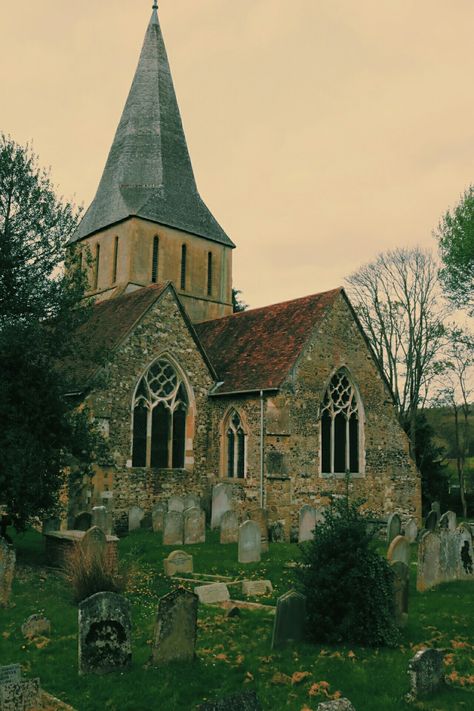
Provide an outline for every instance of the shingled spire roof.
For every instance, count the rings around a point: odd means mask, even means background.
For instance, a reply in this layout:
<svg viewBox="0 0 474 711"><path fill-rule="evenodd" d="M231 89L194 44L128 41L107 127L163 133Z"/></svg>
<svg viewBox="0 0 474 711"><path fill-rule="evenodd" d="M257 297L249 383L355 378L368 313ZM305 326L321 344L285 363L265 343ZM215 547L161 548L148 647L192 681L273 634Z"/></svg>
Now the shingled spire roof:
<svg viewBox="0 0 474 711"><path fill-rule="evenodd" d="M133 82L96 195L71 241L78 241L97 231L132 216L136 216L182 230L233 247L232 243L199 196L189 155L157 12L154 8Z"/></svg>

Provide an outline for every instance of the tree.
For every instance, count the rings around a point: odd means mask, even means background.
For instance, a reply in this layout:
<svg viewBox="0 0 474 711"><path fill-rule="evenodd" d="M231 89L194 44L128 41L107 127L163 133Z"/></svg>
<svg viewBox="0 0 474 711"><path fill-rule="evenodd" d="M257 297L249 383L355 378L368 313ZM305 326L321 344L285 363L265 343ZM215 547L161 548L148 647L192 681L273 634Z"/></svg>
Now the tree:
<svg viewBox="0 0 474 711"><path fill-rule="evenodd" d="M441 220L435 235L438 239L443 266L440 272L440 276L449 297L456 306L468 308L474 314L474 185L471 185L463 194L458 204L450 211L448 210Z"/></svg>
<svg viewBox="0 0 474 711"><path fill-rule="evenodd" d="M232 297L233 313L236 313L244 311L248 308L248 305L240 298L241 290L233 288L232 291Z"/></svg>
<svg viewBox="0 0 474 711"><path fill-rule="evenodd" d="M39 169L37 158L29 146L23 147L1 134L0 139L0 374L0 502L8 511L18 529L22 529L35 515L45 516L57 505L64 479L64 470L78 459L90 464L99 448L100 438L84 409L77 409L67 394L71 389L67 373L59 364L73 352L73 332L88 315L88 309L80 305L85 286L82 271L75 266L73 253L68 256L67 242L77 224L79 212L73 205L56 197L48 172Z"/></svg>
<svg viewBox="0 0 474 711"><path fill-rule="evenodd" d="M423 511L428 512L434 501L443 502L447 501L449 480L446 465L444 447L436 444L435 439L435 431L428 421L425 410L417 413L416 422L416 446L413 454L417 467L421 473Z"/></svg>
<svg viewBox="0 0 474 711"><path fill-rule="evenodd" d="M350 294L362 324L393 392L399 420L409 433L413 453L416 448L416 418L418 409L424 405L433 379L437 372L440 352L445 343L446 330L444 324L446 308L442 303L437 286L438 269L431 253L417 249L398 249L380 254L375 261L362 267L347 279L350 286Z"/></svg>

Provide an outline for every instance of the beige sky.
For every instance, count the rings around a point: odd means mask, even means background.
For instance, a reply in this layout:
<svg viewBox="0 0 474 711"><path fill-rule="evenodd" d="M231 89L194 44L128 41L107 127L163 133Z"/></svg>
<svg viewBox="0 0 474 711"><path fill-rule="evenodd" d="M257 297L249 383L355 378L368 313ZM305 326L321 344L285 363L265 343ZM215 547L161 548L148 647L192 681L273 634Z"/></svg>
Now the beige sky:
<svg viewBox="0 0 474 711"><path fill-rule="evenodd" d="M435 246L431 233L443 212L474 179L474 0L195 0L160 0L160 17L187 138L200 191L212 212L237 245L234 255L234 283L254 307L338 286L349 273L384 249L408 245ZM43 164L51 165L53 177L63 194L87 206L94 195L131 82L151 10L152 0L45 0L25 3L0 0L0 128L21 143L31 138Z"/></svg>

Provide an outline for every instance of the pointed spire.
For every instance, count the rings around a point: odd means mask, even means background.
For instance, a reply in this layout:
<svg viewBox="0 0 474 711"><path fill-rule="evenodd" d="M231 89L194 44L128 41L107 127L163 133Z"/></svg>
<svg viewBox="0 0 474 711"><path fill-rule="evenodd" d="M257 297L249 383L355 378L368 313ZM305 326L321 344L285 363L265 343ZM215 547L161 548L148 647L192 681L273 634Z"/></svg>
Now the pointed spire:
<svg viewBox="0 0 474 711"><path fill-rule="evenodd" d="M157 12L158 4L155 0L151 20L148 26L138 66L95 198L87 211L72 240L76 241L131 216L136 216L192 233L229 246L234 246L199 196L190 159Z"/></svg>

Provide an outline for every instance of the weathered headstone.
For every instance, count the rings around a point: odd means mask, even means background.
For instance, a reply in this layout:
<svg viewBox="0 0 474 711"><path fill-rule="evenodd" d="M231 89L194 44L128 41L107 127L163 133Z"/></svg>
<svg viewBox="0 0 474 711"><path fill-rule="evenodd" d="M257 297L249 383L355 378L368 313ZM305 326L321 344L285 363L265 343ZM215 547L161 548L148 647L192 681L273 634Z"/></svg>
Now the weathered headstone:
<svg viewBox="0 0 474 711"><path fill-rule="evenodd" d="M452 511L447 511L440 517L439 524L440 529L444 530L448 530L452 532L456 530L457 520L456 513Z"/></svg>
<svg viewBox="0 0 474 711"><path fill-rule="evenodd" d="M410 681L410 687L409 698L413 700L437 691L444 681L443 668L443 662L444 654L442 650L428 648L417 652L414 657L410 660L408 670Z"/></svg>
<svg viewBox="0 0 474 711"><path fill-rule="evenodd" d="M435 512L437 515L438 522L437 525L439 524L439 520L441 515L441 507L439 502L438 501L434 501L431 506L431 510Z"/></svg>
<svg viewBox="0 0 474 711"><path fill-rule="evenodd" d="M128 600L120 595L109 592L101 592L93 595L80 603L78 616L79 664L79 674L94 673L100 674L118 670L127 669L131 664L131 606Z"/></svg>
<svg viewBox="0 0 474 711"><path fill-rule="evenodd" d="M212 492L211 528L214 529L220 526L222 515L227 511L232 510L232 488L230 484L221 483L214 486Z"/></svg>
<svg viewBox="0 0 474 711"><path fill-rule="evenodd" d="M271 581L267 580L251 580L247 581L242 581L242 594L249 596L257 596L269 594L273 591L273 587Z"/></svg>
<svg viewBox="0 0 474 711"><path fill-rule="evenodd" d="M438 518L438 513L435 511L431 510L428 514L425 520L425 529L428 531L435 531L438 525L439 517Z"/></svg>
<svg viewBox="0 0 474 711"><path fill-rule="evenodd" d="M316 711L355 711L354 707L350 701L346 698L341 698L319 703L317 707Z"/></svg>
<svg viewBox="0 0 474 711"><path fill-rule="evenodd" d="M205 543L206 538L205 521L205 512L199 508L193 507L184 511L184 545L193 544Z"/></svg>
<svg viewBox="0 0 474 711"><path fill-rule="evenodd" d="M183 513L176 511L168 511L165 515L164 519L163 540L163 545L183 545L184 537L184 528Z"/></svg>
<svg viewBox="0 0 474 711"><path fill-rule="evenodd" d="M173 551L164 561L164 571L167 576L171 576L183 573L193 573L193 557L184 551Z"/></svg>
<svg viewBox="0 0 474 711"><path fill-rule="evenodd" d="M39 679L20 679L20 680L8 682L4 684L0 685L0 709L3 711L36 711L42 708L40 681Z"/></svg>
<svg viewBox="0 0 474 711"><path fill-rule="evenodd" d="M184 510L184 502L182 498L178 496L172 495L168 501L168 510L169 512L173 511L182 513Z"/></svg>
<svg viewBox="0 0 474 711"><path fill-rule="evenodd" d="M197 629L198 596L182 588L178 589L162 597L159 602L155 626L152 657L152 664L157 665L175 661L185 662L194 660Z"/></svg>
<svg viewBox="0 0 474 711"><path fill-rule="evenodd" d="M13 546L8 545L4 538L0 537L0 607L7 607L10 598L16 562L16 553Z"/></svg>
<svg viewBox="0 0 474 711"><path fill-rule="evenodd" d="M102 529L96 526L92 526L85 534L80 544L83 550L88 552L89 555L94 556L100 556L106 553L107 539L105 534Z"/></svg>
<svg viewBox="0 0 474 711"><path fill-rule="evenodd" d="M416 542L417 537L418 533L418 528L417 523L415 518L410 518L406 523L404 527L404 534L411 544L412 543Z"/></svg>
<svg viewBox="0 0 474 711"><path fill-rule="evenodd" d="M238 559L239 563L243 563L260 562L261 558L261 533L259 525L253 521L247 520L239 527L238 548Z"/></svg>
<svg viewBox="0 0 474 711"><path fill-rule="evenodd" d="M167 505L163 502L159 502L152 508L152 528L155 533L162 532L164 527L164 517L167 510Z"/></svg>
<svg viewBox="0 0 474 711"><path fill-rule="evenodd" d="M401 561L409 567L410 561L410 544L408 540L405 536L399 535L392 540L387 552L387 560L390 562Z"/></svg>
<svg viewBox="0 0 474 711"><path fill-rule="evenodd" d="M436 585L440 582L440 548L441 546L440 537L435 533L428 531L421 538L418 549L417 590L422 592Z"/></svg>
<svg viewBox="0 0 474 711"><path fill-rule="evenodd" d="M271 523L269 527L269 536L272 543L281 543L285 542L285 530L284 525L282 521L276 521Z"/></svg>
<svg viewBox="0 0 474 711"><path fill-rule="evenodd" d="M222 583L213 583L206 585L198 586L194 588L194 592L198 597L200 602L204 604L213 604L223 602L230 600L230 595L226 584Z"/></svg>
<svg viewBox="0 0 474 711"><path fill-rule="evenodd" d="M458 579L472 578L474 573L473 564L473 553L472 536L468 527L461 525L456 530L454 534L457 543L458 557L458 568L457 575Z"/></svg>
<svg viewBox="0 0 474 711"><path fill-rule="evenodd" d="M299 510L299 525L298 542L300 543L314 538L314 530L316 526L316 511L313 506L305 505Z"/></svg>
<svg viewBox="0 0 474 711"><path fill-rule="evenodd" d="M306 624L306 597L294 591L289 591L280 597L277 602L272 639L272 649L282 647L292 641L298 642L304 639Z"/></svg>
<svg viewBox="0 0 474 711"><path fill-rule="evenodd" d="M268 537L268 518L267 511L262 508L258 508L250 511L249 514L249 519L255 521L259 526L261 534L261 552L268 552L269 548Z"/></svg>
<svg viewBox="0 0 474 711"><path fill-rule="evenodd" d="M405 626L408 618L408 606L409 584L409 566L402 561L395 561L390 564L394 573L393 588L394 592L395 614L396 624L400 627Z"/></svg>
<svg viewBox="0 0 474 711"><path fill-rule="evenodd" d="M42 534L45 535L52 531L56 531L60 530L61 522L58 517L53 517L55 518L51 518L45 519L42 523Z"/></svg>
<svg viewBox="0 0 474 711"><path fill-rule="evenodd" d="M75 518L73 526L74 530L86 531L90 529L92 525L92 516L90 512L85 511L78 514Z"/></svg>
<svg viewBox="0 0 474 711"><path fill-rule="evenodd" d="M458 579L459 561L458 540L455 532L450 531L446 528L440 528L439 532L440 542L440 563L439 582L448 582Z"/></svg>
<svg viewBox="0 0 474 711"><path fill-rule="evenodd" d="M96 526L100 528L104 533L108 533L108 517L107 508L104 506L97 506L92 508L92 527Z"/></svg>
<svg viewBox="0 0 474 711"><path fill-rule="evenodd" d="M30 639L40 636L46 636L51 634L51 621L43 615L39 614L33 614L22 624L21 630L24 637Z"/></svg>
<svg viewBox="0 0 474 711"><path fill-rule="evenodd" d="M142 520L144 519L145 513L141 507L137 506L133 506L129 509L128 520L128 528L129 532L137 530L141 528Z"/></svg>
<svg viewBox="0 0 474 711"><path fill-rule="evenodd" d="M224 513L221 518L220 529L220 543L223 544L236 543L238 540L238 532L239 528L238 517L236 512L229 510Z"/></svg>
<svg viewBox="0 0 474 711"><path fill-rule="evenodd" d="M401 519L398 513L392 513L389 517L387 523L387 545L390 545L391 541L397 536L401 534Z"/></svg>
<svg viewBox="0 0 474 711"><path fill-rule="evenodd" d="M184 496L183 501L184 511L191 508L201 508L201 504L200 499L199 497L193 494L188 494Z"/></svg>
<svg viewBox="0 0 474 711"><path fill-rule="evenodd" d="M237 693L219 700L206 702L198 707L197 711L262 711L262 707L254 691L248 691Z"/></svg>
<svg viewBox="0 0 474 711"><path fill-rule="evenodd" d="M9 664L11 665L0 666L0 686L6 683L20 681L22 673L20 664Z"/></svg>

